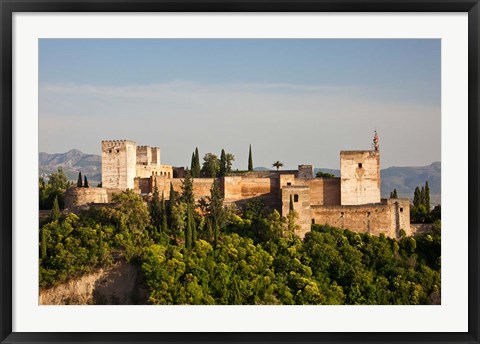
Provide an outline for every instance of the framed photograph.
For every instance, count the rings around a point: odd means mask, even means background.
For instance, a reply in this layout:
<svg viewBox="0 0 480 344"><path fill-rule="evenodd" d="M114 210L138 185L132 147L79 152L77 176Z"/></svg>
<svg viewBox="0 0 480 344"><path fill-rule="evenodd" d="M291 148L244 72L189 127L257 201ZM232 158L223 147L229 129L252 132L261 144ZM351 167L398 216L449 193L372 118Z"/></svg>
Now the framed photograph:
<svg viewBox="0 0 480 344"><path fill-rule="evenodd" d="M478 193L479 1L404 1L220 2L36 1L28 2L1 0L1 129L0 343L41 342L342 342L479 342Z"/></svg>

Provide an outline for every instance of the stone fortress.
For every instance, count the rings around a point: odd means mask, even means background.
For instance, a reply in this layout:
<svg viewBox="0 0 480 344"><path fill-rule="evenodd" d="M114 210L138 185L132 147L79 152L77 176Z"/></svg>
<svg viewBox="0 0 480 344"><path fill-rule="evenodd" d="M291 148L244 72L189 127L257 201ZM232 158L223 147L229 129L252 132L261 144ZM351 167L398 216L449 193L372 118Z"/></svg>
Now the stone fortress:
<svg viewBox="0 0 480 344"><path fill-rule="evenodd" d="M261 171L233 174L219 178L194 178L193 189L196 200L210 195L210 188L215 180L219 185L224 197L225 204L234 204L240 207L250 199L257 198L261 199L267 207L278 210L284 217L288 214L291 197L295 210L299 216L296 221L299 227L295 234L302 238L310 229L312 224L325 224L335 227L349 229L353 231L378 235L382 233L388 237L399 238L401 230L410 236L410 203L408 199L380 199L380 156L378 137L375 132L373 150L340 151L340 177L315 177L312 165L299 165L298 170L282 171ZM137 146L135 142L127 140L102 140L102 188L71 188L66 191L65 204L67 208L101 203L109 203L113 193L131 189L142 195L151 195L155 184L163 195L169 200L171 183L176 192L181 192L183 169L160 164L160 151L159 147Z"/></svg>

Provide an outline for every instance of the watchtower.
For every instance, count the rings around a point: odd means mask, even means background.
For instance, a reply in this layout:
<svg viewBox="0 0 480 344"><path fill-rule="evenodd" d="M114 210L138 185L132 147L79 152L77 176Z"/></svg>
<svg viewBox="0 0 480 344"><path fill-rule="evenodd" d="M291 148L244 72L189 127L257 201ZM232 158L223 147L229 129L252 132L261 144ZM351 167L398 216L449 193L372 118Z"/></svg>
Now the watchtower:
<svg viewBox="0 0 480 344"><path fill-rule="evenodd" d="M135 164L136 166L136 143L128 140L104 140L102 143L102 187L107 188L111 188L123 190L134 188L134 179L136 175Z"/></svg>
<svg viewBox="0 0 480 344"><path fill-rule="evenodd" d="M381 180L380 175L380 156L377 133L375 132L373 143L373 150L353 151L340 151L341 195L341 205L360 205L380 202L381 198L380 187Z"/></svg>

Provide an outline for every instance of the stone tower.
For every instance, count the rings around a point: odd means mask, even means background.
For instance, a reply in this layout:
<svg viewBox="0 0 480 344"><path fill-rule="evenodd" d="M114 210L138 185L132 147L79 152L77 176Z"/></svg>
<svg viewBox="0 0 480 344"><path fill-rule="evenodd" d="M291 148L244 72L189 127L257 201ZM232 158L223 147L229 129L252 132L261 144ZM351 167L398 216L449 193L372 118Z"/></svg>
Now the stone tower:
<svg viewBox="0 0 480 344"><path fill-rule="evenodd" d="M375 132L373 143L373 150L359 151L341 151L340 155L341 191L341 205L360 205L364 204L377 203L381 201L380 184L381 180L380 175L380 156L377 133Z"/></svg>
<svg viewBox="0 0 480 344"><path fill-rule="evenodd" d="M102 141L102 187L124 190L134 188L134 179L136 175L136 143L128 140L108 140L106 141Z"/></svg>

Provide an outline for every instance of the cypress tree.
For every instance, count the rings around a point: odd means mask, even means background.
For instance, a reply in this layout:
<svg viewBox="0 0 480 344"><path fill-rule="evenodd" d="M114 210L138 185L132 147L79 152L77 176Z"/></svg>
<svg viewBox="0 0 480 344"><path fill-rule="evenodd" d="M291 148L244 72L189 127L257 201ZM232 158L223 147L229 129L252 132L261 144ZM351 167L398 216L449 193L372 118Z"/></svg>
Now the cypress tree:
<svg viewBox="0 0 480 344"><path fill-rule="evenodd" d="M47 257L47 251L46 234L46 229L44 228L42 228L41 233L41 258L44 259Z"/></svg>
<svg viewBox="0 0 480 344"><path fill-rule="evenodd" d="M170 183L170 195L168 205L168 212L170 228L172 228L173 221L172 220L172 210L174 207L176 203L176 194L174 190L173 185L174 184Z"/></svg>
<svg viewBox="0 0 480 344"><path fill-rule="evenodd" d="M81 172L79 172L77 183L77 187L83 187L83 181Z"/></svg>
<svg viewBox="0 0 480 344"><path fill-rule="evenodd" d="M194 198L193 189L193 179L189 170L188 171L187 169L185 178L182 182L182 198L184 202L193 206L195 202Z"/></svg>
<svg viewBox="0 0 480 344"><path fill-rule="evenodd" d="M161 231L162 233L166 233L168 229L167 220L167 214L164 196L164 192L162 192L161 205Z"/></svg>
<svg viewBox="0 0 480 344"><path fill-rule="evenodd" d="M418 186L415 188L414 195L413 203L415 207L417 207L421 204L420 201L421 197L420 192L420 190Z"/></svg>
<svg viewBox="0 0 480 344"><path fill-rule="evenodd" d="M396 188L395 188L392 194L392 198L396 198L394 199L398 198L398 196Z"/></svg>
<svg viewBox="0 0 480 344"><path fill-rule="evenodd" d="M294 211L294 207L293 202L292 194L290 194L289 207L289 212L293 212Z"/></svg>
<svg viewBox="0 0 480 344"><path fill-rule="evenodd" d="M425 188L422 186L420 193L420 203L421 205L425 205Z"/></svg>
<svg viewBox="0 0 480 344"><path fill-rule="evenodd" d="M84 177L84 183L83 187L84 187L88 188L89 186L86 174Z"/></svg>
<svg viewBox="0 0 480 344"><path fill-rule="evenodd" d="M185 232L185 247L188 249L192 248L193 227L194 225L193 213L191 204L188 204L187 207L186 221Z"/></svg>
<svg viewBox="0 0 480 344"><path fill-rule="evenodd" d="M101 259L103 258L104 252L103 239L102 230L100 226L98 229L98 236L99 244L98 242L99 248L99 254Z"/></svg>
<svg viewBox="0 0 480 344"><path fill-rule="evenodd" d="M249 151L248 166L248 171L253 171L253 161L252 154L251 143L250 145Z"/></svg>
<svg viewBox="0 0 480 344"><path fill-rule="evenodd" d="M425 184L425 207L428 213L430 212L430 191L428 181L428 179Z"/></svg>
<svg viewBox="0 0 480 344"><path fill-rule="evenodd" d="M58 196L56 195L53 203L53 207L50 215L53 222L59 220L60 216L60 211L58 201Z"/></svg>
<svg viewBox="0 0 480 344"><path fill-rule="evenodd" d="M194 161L194 170L192 170L192 176L196 178L200 177L200 174L201 168L199 155L198 148L197 146L195 150Z"/></svg>
<svg viewBox="0 0 480 344"><path fill-rule="evenodd" d="M155 185L153 190L152 199L150 203L150 214L152 221L153 226L155 227L156 231L160 230L161 222L160 224L161 218L161 204L157 185Z"/></svg>
<svg viewBox="0 0 480 344"><path fill-rule="evenodd" d="M222 177L226 175L227 169L227 163L226 154L224 149L223 148L221 152L220 165L220 177Z"/></svg>

